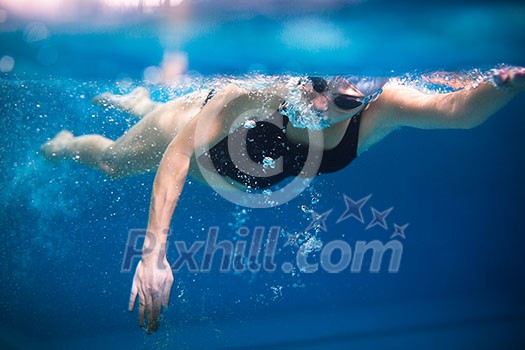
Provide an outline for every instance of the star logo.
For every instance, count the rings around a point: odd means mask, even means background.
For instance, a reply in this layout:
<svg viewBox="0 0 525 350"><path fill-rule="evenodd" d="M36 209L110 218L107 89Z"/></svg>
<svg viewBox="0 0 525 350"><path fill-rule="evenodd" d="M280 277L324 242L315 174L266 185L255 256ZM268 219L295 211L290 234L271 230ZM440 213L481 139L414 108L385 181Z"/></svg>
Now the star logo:
<svg viewBox="0 0 525 350"><path fill-rule="evenodd" d="M328 217L333 210L334 209L331 209L321 214L319 214L314 211L311 212L312 217L312 221L306 229L305 231L307 231L313 228L319 228L326 232L327 232L327 230L326 221Z"/></svg>
<svg viewBox="0 0 525 350"><path fill-rule="evenodd" d="M292 233L286 233L287 235L287 240L283 246L284 247L290 246L299 247L299 245L298 241L300 237L300 233L290 234Z"/></svg>
<svg viewBox="0 0 525 350"><path fill-rule="evenodd" d="M364 223L364 217L363 219L362 209L366 203L373 195L371 194L357 201L355 201L349 197L345 194L343 194L344 199L346 207L345 211L339 218L336 223L338 223L347 219L350 217L354 217L355 218L362 223Z"/></svg>
<svg viewBox="0 0 525 350"><path fill-rule="evenodd" d="M372 215L373 213L373 218L371 222L369 223L365 229L367 230L372 227L378 225L383 228L383 229L388 230L388 226L386 222L386 218L394 208L395 207L392 207L382 212L381 212L376 209L372 207L371 206Z"/></svg>
<svg viewBox="0 0 525 350"><path fill-rule="evenodd" d="M400 226L395 223L394 224L395 231L390 238L391 239L398 236L403 237L401 238L406 239L404 230L409 226L410 223L408 223L402 226Z"/></svg>

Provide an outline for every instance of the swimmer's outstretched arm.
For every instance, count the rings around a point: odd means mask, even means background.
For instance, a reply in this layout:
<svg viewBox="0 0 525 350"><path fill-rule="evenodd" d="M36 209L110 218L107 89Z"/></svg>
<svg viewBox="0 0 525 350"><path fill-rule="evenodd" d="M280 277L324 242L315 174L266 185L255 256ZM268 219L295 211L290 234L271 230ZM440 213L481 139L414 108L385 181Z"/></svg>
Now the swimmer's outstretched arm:
<svg viewBox="0 0 525 350"><path fill-rule="evenodd" d="M426 94L409 87L396 85L386 85L380 98L381 118L382 123L393 129L403 126L407 126L425 129L442 129L451 128L468 129L480 125L510 101L521 91L525 90L525 68L517 67L501 68L493 73L496 84L490 81L483 82L477 87L444 94Z"/></svg>
<svg viewBox="0 0 525 350"><path fill-rule="evenodd" d="M147 332L151 333L158 329L162 306L167 306L173 281L173 274L166 256L166 245L171 219L182 191L190 166L190 160L193 154L207 144L211 144L218 139L227 135L229 125L233 117L253 108L259 108L264 105L263 110L275 111L281 100L275 96L268 96L260 94L250 94L234 85L227 87L215 96L208 103L180 132L169 145L164 154L158 169L154 182L151 200L146 238L144 243L142 258L137 267L134 277L129 304L129 311L133 310L137 294L139 298L139 325L144 327L144 318L146 313L148 319Z"/></svg>

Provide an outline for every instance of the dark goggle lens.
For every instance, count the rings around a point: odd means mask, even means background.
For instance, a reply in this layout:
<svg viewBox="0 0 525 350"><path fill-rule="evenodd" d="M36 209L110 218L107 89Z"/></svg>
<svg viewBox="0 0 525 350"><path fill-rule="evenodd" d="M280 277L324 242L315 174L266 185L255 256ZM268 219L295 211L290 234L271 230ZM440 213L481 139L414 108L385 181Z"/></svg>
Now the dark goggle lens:
<svg viewBox="0 0 525 350"><path fill-rule="evenodd" d="M354 97L343 95L337 95L333 100L334 104L338 107L342 109L349 110L356 108L362 105L362 102L358 100ZM314 90L318 93L325 93L328 89L328 84L326 80L320 77L308 77L312 84Z"/></svg>
<svg viewBox="0 0 525 350"><path fill-rule="evenodd" d="M328 84L326 80L322 78L318 77L309 77L309 79L312 83L314 91L318 92L316 93L321 93L325 92L328 88Z"/></svg>
<svg viewBox="0 0 525 350"><path fill-rule="evenodd" d="M349 110L356 108L362 105L362 102L355 99L355 98L348 96L343 95L339 95L335 97L333 101L336 106L342 109Z"/></svg>

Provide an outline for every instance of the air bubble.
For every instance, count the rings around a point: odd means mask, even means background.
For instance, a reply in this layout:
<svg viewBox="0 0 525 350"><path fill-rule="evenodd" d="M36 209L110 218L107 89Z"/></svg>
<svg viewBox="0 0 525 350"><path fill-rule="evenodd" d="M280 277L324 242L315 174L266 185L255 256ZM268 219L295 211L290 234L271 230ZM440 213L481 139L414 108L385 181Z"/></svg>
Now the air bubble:
<svg viewBox="0 0 525 350"><path fill-rule="evenodd" d="M14 68L15 62L14 58L10 56L3 56L0 60L0 71L4 73L6 73L10 72Z"/></svg>
<svg viewBox="0 0 525 350"><path fill-rule="evenodd" d="M266 169L270 168L274 169L276 167L275 160L273 158L269 157L264 157L263 162L263 168Z"/></svg>
<svg viewBox="0 0 525 350"><path fill-rule="evenodd" d="M256 127L256 122L253 120L246 120L244 123L244 128L248 129L252 129Z"/></svg>

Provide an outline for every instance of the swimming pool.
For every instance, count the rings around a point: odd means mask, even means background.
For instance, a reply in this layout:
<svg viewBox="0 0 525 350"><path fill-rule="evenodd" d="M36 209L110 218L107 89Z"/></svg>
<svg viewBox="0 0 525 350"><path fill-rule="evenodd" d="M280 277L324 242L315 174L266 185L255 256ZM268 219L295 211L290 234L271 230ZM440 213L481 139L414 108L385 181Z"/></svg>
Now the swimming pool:
<svg viewBox="0 0 525 350"><path fill-rule="evenodd" d="M422 131L402 128L374 146L342 172L317 178L308 189L282 207L254 209L237 206L196 181L188 182L173 221L174 239L190 244L207 238L210 228L217 227L219 238L249 244L258 229L266 238L273 227L278 227L277 271L220 273L216 258L210 272L192 272L185 266L177 273L169 308L165 311L159 331L149 336L136 326L136 314L125 311L134 270L123 272L129 230L146 226L153 173L117 181L74 163L48 163L38 153L39 145L64 127L78 134L99 133L114 139L137 121L128 114L90 104L93 97L105 91L125 93L146 80L154 98L162 101L207 84L215 75L298 74L351 74L377 76L405 76L417 85L420 72L489 68L501 62L524 66L525 6L513 3L417 5L407 2L395 6L384 1L315 3L284 5L272 2L260 7L198 1L168 18L151 14L121 17L92 17L77 24L15 18L8 11L0 24L1 110L1 231L0 346L7 348L295 348L376 348L380 347L449 348L516 348L524 344L521 335L525 327L523 238L521 226L525 189L523 94L481 126L471 130ZM362 270L352 271L351 265L338 273L282 272L283 263L293 261L299 248L290 243L290 237L308 228L312 221L310 210L328 215L317 237L325 243L340 239L351 247L355 261L359 242L401 242L402 255L398 273L390 273L384 260L378 273L368 271L372 262L365 260ZM348 208L345 196L355 201L370 196L363 209L364 222L343 215ZM161 85L161 61L174 65L178 84ZM373 210L390 210L387 229L373 224ZM392 237L395 225L408 225L403 237ZM172 242L168 254L173 263L178 253ZM245 239L237 233L241 226L250 229Z"/></svg>

